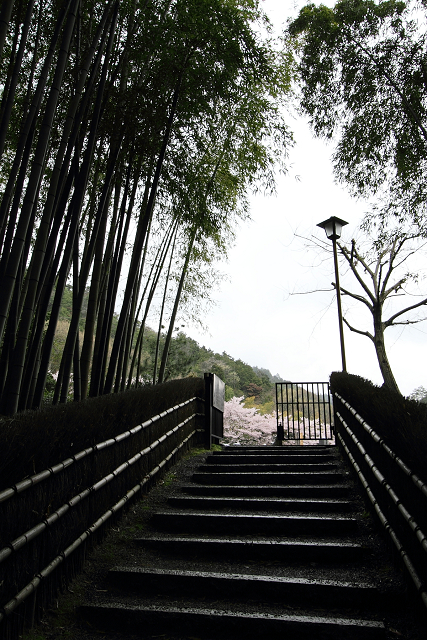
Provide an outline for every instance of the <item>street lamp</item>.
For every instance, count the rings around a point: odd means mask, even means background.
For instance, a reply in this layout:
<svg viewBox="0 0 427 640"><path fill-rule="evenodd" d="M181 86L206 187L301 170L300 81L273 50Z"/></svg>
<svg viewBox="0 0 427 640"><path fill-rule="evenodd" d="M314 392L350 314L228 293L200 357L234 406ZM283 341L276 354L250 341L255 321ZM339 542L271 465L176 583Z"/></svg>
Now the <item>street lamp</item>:
<svg viewBox="0 0 427 640"><path fill-rule="evenodd" d="M335 277L337 296L338 315L342 358L342 370L346 372L346 365L344 341L343 325L340 288L338 266L336 242L341 236L342 227L348 224L347 222L337 217L334 216L316 225L324 229L328 239L332 240L333 246L335 273Z"/></svg>

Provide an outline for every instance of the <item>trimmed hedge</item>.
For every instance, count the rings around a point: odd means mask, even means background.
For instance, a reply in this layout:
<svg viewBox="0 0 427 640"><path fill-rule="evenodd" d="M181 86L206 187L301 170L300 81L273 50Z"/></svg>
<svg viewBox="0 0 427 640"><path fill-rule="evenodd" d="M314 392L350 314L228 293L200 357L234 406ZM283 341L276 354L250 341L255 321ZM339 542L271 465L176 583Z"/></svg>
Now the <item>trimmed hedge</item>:
<svg viewBox="0 0 427 640"><path fill-rule="evenodd" d="M27 477L50 467L82 450L130 429L169 408L195 396L204 398L204 380L200 378L187 378L167 382L159 385L143 387L115 394L106 395L79 402L73 402L51 406L35 411L28 411L9 418L0 419L0 491Z"/></svg>
<svg viewBox="0 0 427 640"><path fill-rule="evenodd" d="M404 397L394 393L384 386L378 387L371 382L358 376L342 372L333 372L330 378L330 384L332 393L338 392L357 412L384 440L393 451L418 475L427 482L427 405Z"/></svg>

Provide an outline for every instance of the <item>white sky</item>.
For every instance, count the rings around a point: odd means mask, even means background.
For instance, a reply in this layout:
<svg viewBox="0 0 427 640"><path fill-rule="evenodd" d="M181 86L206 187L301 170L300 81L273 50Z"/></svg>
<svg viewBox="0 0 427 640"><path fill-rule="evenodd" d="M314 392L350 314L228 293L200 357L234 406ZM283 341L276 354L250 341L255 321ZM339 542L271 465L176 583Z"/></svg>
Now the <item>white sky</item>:
<svg viewBox="0 0 427 640"><path fill-rule="evenodd" d="M350 240L368 207L366 202L352 200L344 189L334 183L330 159L332 148L313 138L306 123L289 119L289 124L295 135L296 145L291 152L288 176L279 176L276 197L257 196L252 199L251 221L240 226L235 247L229 252L229 261L222 266L229 278L214 295L217 305L204 320L210 332L204 333L195 328L186 327L185 332L203 345L219 353L226 352L235 359L239 358L253 366L263 367L293 382L327 380L331 372L341 370L341 360L336 302L333 292L291 297L290 292L327 288L334 279L332 256L322 263L316 254L307 252L301 239L295 238L294 234L324 238L324 232L315 225L334 214L350 223L344 228L342 240ZM389 329L385 333L388 356L400 390L406 395L420 385L427 386L424 370L427 359L427 322L413 327ZM348 371L382 385L382 381L373 345L369 339L352 333L344 327ZM298 8L305 3L282 0L265 0L264 6L278 31L289 16L296 16ZM368 317L363 330L371 328Z"/></svg>

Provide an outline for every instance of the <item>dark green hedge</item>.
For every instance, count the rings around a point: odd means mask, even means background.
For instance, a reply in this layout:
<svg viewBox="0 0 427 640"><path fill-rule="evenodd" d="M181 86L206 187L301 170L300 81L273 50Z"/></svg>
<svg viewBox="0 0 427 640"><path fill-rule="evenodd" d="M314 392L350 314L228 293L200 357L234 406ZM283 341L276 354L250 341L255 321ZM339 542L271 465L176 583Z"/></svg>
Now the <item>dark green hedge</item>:
<svg viewBox="0 0 427 640"><path fill-rule="evenodd" d="M35 411L29 411L10 418L0 419L0 490L7 488L26 477L42 471L82 450L130 429L167 409L195 396L204 397L204 380L200 378L187 378L185 379L169 381L164 384L133 389L126 392L91 398L81 402L62 404L48 407Z"/></svg>
<svg viewBox="0 0 427 640"><path fill-rule="evenodd" d="M416 473L427 482L427 405L414 401L392 392L384 386L380 387L361 377L342 372L333 372L330 378L330 384L332 393L338 392L385 441L396 454Z"/></svg>

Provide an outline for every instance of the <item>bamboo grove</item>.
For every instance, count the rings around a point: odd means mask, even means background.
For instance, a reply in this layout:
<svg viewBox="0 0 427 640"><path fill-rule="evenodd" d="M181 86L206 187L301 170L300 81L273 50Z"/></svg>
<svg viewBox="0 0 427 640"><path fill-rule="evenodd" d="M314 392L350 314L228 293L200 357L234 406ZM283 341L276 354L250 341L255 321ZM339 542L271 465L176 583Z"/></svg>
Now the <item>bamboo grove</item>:
<svg viewBox="0 0 427 640"><path fill-rule="evenodd" d="M54 403L67 401L71 387L74 400L120 391L138 383L147 317L154 307L166 333L165 348L157 352L152 381L164 380L169 343L183 303L197 314L204 297L208 296L214 261L225 254L237 221L248 216L248 191L259 188L274 189L274 168L283 161L292 139L281 114L289 89L289 61L269 37L267 20L254 0L2 0L0 20L0 200L0 415L41 407L64 288L72 286L72 314L55 388ZM88 306L82 323L83 297Z"/></svg>

